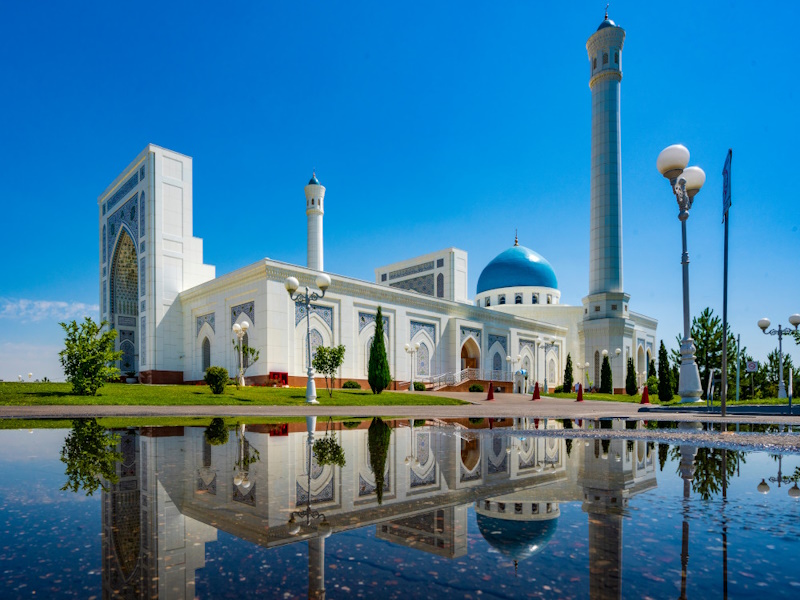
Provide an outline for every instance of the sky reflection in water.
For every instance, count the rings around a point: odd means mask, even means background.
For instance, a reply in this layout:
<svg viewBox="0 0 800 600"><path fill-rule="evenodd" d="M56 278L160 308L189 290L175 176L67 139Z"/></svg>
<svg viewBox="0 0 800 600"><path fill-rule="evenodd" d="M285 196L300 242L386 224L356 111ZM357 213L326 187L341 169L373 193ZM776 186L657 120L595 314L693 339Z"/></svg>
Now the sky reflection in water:
<svg viewBox="0 0 800 600"><path fill-rule="evenodd" d="M770 477L794 475L800 456L726 452L726 461L734 464L723 501L719 472L721 452L674 445L660 449L658 443L549 438L541 436L545 422L510 420L441 426L393 420L382 505L378 504L368 454L368 420L353 429L334 424L348 462L343 469L312 463L309 478L306 429L302 423L232 429L227 444L209 446L202 427L120 429L118 482L91 496L60 491L66 480L59 453L68 430L1 431L0 480L2 597L102 597L116 590L138 596L239 598L259 593L265 597L300 597L324 591L328 597L556 597L561 598L680 597L682 583L687 597L724 596L724 560L727 553L727 595L795 597L800 593L800 503L787 495L791 482L769 482ZM325 539L317 535L320 517L293 537L288 517L308 507L310 481L310 507L324 514L334 533ZM693 477L685 500L681 458ZM771 486L768 495L755 490L763 477ZM681 572L688 538L688 568ZM550 419L548 429L561 429L563 424ZM319 424L316 437L324 436L324 423Z"/></svg>

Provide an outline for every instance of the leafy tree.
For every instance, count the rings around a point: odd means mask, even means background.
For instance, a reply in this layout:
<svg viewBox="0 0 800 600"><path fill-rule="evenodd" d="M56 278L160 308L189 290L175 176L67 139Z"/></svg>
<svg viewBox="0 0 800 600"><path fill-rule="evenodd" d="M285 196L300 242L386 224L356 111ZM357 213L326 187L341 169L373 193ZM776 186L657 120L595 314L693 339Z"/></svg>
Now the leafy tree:
<svg viewBox="0 0 800 600"><path fill-rule="evenodd" d="M647 385L649 395L653 396L658 393L658 377L652 376L647 378L646 387Z"/></svg>
<svg viewBox="0 0 800 600"><path fill-rule="evenodd" d="M566 361L566 365L564 373L563 386L564 391L568 392L572 390L574 381L573 376L573 366L571 356L568 352Z"/></svg>
<svg viewBox="0 0 800 600"><path fill-rule="evenodd" d="M102 483L103 479L115 485L119 480L116 470L116 463L121 462L122 456L117 447L119 436L108 432L92 417L91 419L76 419L72 421L72 429L67 437L61 450L61 461L66 464L67 483L60 489L77 492L81 489L90 497L100 486L105 491L109 490Z"/></svg>
<svg viewBox="0 0 800 600"><path fill-rule="evenodd" d="M669 360L666 348L662 339L660 344L658 356L658 399L662 402L666 402L672 400L673 396L673 387L672 376L669 364Z"/></svg>
<svg viewBox="0 0 800 600"><path fill-rule="evenodd" d="M314 370L318 373L322 373L325 378L326 388L331 398L332 396L334 375L342 365L345 357L345 347L342 345L334 347L326 347L322 346L318 347L312 363Z"/></svg>
<svg viewBox="0 0 800 600"><path fill-rule="evenodd" d="M612 393L613 387L613 382L612 373L608 356L604 356L601 368L601 372L600 393Z"/></svg>
<svg viewBox="0 0 800 600"><path fill-rule="evenodd" d="M669 444L659 443L658 448L658 454L660 470L662 472L667 461L669 453Z"/></svg>
<svg viewBox="0 0 800 600"><path fill-rule="evenodd" d="M672 364L672 366L670 371L673 393L677 394L679 387L679 363Z"/></svg>
<svg viewBox="0 0 800 600"><path fill-rule="evenodd" d="M647 375L648 379L651 377L658 377L657 370L656 372L655 360L651 359L648 365L648 370Z"/></svg>
<svg viewBox="0 0 800 600"><path fill-rule="evenodd" d="M59 323L66 333L64 349L58 354L67 380L72 384L73 393L79 395L96 395L97 391L106 381L120 376L120 371L115 364L122 358L122 352L114 350L114 341L117 336L117 330L107 329L108 323L104 320L98 325L90 317L86 317L80 325L74 320L69 323Z"/></svg>
<svg viewBox="0 0 800 600"><path fill-rule="evenodd" d="M632 357L629 357L627 361L626 380L626 393L631 396L636 395L638 386L637 385L636 375Z"/></svg>
<svg viewBox="0 0 800 600"><path fill-rule="evenodd" d="M204 432L205 440L211 445L223 445L227 443L229 438L229 429L222 418L214 418Z"/></svg>
<svg viewBox="0 0 800 600"><path fill-rule="evenodd" d="M391 374L389 368L384 340L382 311L380 305L377 310L375 332L370 351L368 370L368 382L374 394L379 394L391 384Z"/></svg>
<svg viewBox="0 0 800 600"><path fill-rule="evenodd" d="M761 391L763 397L777 397L779 389L779 359L777 350L774 350L768 354L766 362L762 362L759 366L759 370L756 376L756 383ZM793 379L795 390L800 384L797 377L800 377L800 369L794 367L791 356L785 352L783 355L783 378L787 393L788 395L789 387L789 372L793 370Z"/></svg>
<svg viewBox="0 0 800 600"><path fill-rule="evenodd" d="M739 451L700 447L695 458L695 469L692 481L692 490L704 500L708 500L713 496L721 492L723 479L728 487L738 467L746 462L745 453ZM673 460L680 461L680 446L675 446L672 450ZM724 454L726 458L724 473L722 467L722 460ZM676 471L680 474L680 464Z"/></svg>
<svg viewBox="0 0 800 600"><path fill-rule="evenodd" d="M236 372L238 373L240 366L240 345L241 347L241 358L243 362L242 374L244 375L250 366L251 366L259 360L260 354L259 350L249 345L245 345L237 339L238 340L232 340L236 363ZM236 380L238 385L238 376Z"/></svg>
<svg viewBox="0 0 800 600"><path fill-rule="evenodd" d="M368 430L368 441L369 459L370 467L375 477L376 489L378 504L382 504L383 492L384 491L386 463L392 430L378 417L373 418Z"/></svg>

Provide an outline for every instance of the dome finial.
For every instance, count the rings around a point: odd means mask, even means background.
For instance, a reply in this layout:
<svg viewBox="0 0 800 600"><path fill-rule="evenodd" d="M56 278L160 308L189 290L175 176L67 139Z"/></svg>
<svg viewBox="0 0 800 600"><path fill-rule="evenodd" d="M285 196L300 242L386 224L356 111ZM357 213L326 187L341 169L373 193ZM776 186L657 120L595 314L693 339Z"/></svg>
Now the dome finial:
<svg viewBox="0 0 800 600"><path fill-rule="evenodd" d="M518 240L517 229L515 229L515 239L514 246L518 246Z"/></svg>
<svg viewBox="0 0 800 600"><path fill-rule="evenodd" d="M609 4L607 3L605 10L605 20L608 20L608 12Z"/></svg>

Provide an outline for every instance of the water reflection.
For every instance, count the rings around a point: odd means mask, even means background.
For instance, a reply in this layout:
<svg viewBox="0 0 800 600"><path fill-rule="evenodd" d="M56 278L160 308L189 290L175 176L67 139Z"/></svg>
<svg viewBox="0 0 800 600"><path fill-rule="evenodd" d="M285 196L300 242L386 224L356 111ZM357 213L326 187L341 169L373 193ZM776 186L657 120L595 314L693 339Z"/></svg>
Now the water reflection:
<svg viewBox="0 0 800 600"><path fill-rule="evenodd" d="M331 432L346 454L344 464L321 464L312 451L316 421L275 425L236 425L216 420L209 428L171 427L116 430L116 461L106 477L102 501L103 590L105 596L188 597L195 595L195 572L205 566L206 546L222 532L272 550L300 542L308 547L307 582L309 597L325 597L326 538L373 525L376 539L447 559L481 560L491 573L525 565L528 578L554 553L563 555L564 544L587 546L589 594L592 598L621 598L623 585L623 550L638 546L638 539L623 544L623 527L631 527L630 500L641 493L656 490L657 463L675 460L682 485L680 549L680 570L674 570L674 596L686 597L691 578L703 577L698 567L690 571L690 523L699 516L690 503L691 491L705 500L722 492L721 517L723 593L727 597L728 557L727 485L745 458L735 451L707 450L686 443L674 449L640 440L551 437L563 428L600 428L602 423L526 419L442 421L370 420L333 423ZM470 526L495 552L476 556L470 550ZM581 540L574 537L575 508L586 514ZM650 591L628 577L627 595ZM623 431L627 423L605 421L601 427ZM670 575L666 572L657 574L661 582ZM563 524L563 511L572 516Z"/></svg>

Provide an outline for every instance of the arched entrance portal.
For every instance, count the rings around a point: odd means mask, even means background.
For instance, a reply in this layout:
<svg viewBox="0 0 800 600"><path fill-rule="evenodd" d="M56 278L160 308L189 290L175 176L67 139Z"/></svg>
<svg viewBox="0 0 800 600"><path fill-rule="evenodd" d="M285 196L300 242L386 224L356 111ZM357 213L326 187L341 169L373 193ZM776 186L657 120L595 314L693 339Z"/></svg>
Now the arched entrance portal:
<svg viewBox="0 0 800 600"><path fill-rule="evenodd" d="M472 368L478 368L480 355L480 349L474 338L470 337L462 344L461 355L461 369Z"/></svg>
<svg viewBox="0 0 800 600"><path fill-rule="evenodd" d="M123 373L138 372L138 336L136 335L139 297L138 290L138 264L136 251L134 243L127 231L123 229L119 238L111 266L110 294L111 298L110 307L111 325L118 331L117 348L124 353L118 366Z"/></svg>

